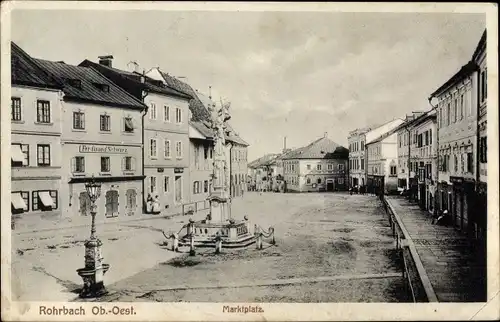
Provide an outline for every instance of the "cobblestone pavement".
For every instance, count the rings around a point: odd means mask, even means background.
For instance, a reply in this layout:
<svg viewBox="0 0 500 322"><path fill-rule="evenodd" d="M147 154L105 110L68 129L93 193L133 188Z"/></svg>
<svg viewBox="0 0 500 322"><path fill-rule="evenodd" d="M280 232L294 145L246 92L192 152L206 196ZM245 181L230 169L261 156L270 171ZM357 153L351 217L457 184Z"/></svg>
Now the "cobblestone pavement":
<svg viewBox="0 0 500 322"><path fill-rule="evenodd" d="M467 238L452 227L431 224L431 215L421 210L417 205L409 203L406 199L392 196L387 199L393 206L411 237L439 301L444 302L486 302L486 262L484 256L479 255L471 240Z"/></svg>
<svg viewBox="0 0 500 322"><path fill-rule="evenodd" d="M403 281L388 222L376 197L337 193L309 194L247 193L243 199L234 199L232 211L234 218L241 218L246 214L252 223L256 223L266 229L270 226L275 226L277 246L266 244L264 250L256 250L253 246L243 251L231 251L223 249L223 254L215 255L212 249L200 249L196 256L190 257L185 254L173 258L170 251L159 248L163 254L163 260L154 267L115 282L107 282L109 293L102 301L158 301L165 302L180 301L217 302L223 301L238 302L394 302L407 300L402 293ZM114 264L117 270L123 264Z"/></svg>

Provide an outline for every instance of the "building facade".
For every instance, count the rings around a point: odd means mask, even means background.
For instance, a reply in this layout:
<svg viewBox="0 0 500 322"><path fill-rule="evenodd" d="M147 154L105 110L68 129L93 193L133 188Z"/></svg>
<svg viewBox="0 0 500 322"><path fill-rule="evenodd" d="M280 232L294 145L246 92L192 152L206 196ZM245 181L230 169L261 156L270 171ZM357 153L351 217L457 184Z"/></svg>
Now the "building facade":
<svg viewBox="0 0 500 322"><path fill-rule="evenodd" d="M364 129L357 129L350 132L348 137L349 151L349 185L352 187L360 186L359 187L366 185L366 176L365 163L366 159L365 154L365 148L366 138L365 134L371 129L366 128Z"/></svg>
<svg viewBox="0 0 500 322"><path fill-rule="evenodd" d="M413 131L415 132L416 140L415 156L413 168L416 168L416 179L418 186L416 197L421 208L433 212L437 185L437 150L436 111L432 110L416 119L412 126Z"/></svg>
<svg viewBox="0 0 500 322"><path fill-rule="evenodd" d="M11 43L11 167L11 207L13 224L33 216L39 216L46 219L61 217L61 167L63 160L63 153L61 145L62 127L63 121L62 114L63 84L58 80L46 74L41 66L30 56L14 43Z"/></svg>
<svg viewBox="0 0 500 322"><path fill-rule="evenodd" d="M324 137L317 140L306 146L287 153L283 158L284 172L284 177L286 184L286 190L293 192L305 192L334 191L347 190L348 186L348 170L349 150L330 140L325 132Z"/></svg>
<svg viewBox="0 0 500 322"><path fill-rule="evenodd" d="M104 218L123 218L127 216L136 216L142 214L141 201L143 176L141 175L142 161L142 146L141 117L145 107L144 105L94 69L87 67L69 65L62 62L54 62L38 59L37 61L47 72L64 80L64 97L62 113L62 179L61 202L65 216L84 216L90 213L90 201L84 185L93 177L102 184L101 195L96 204L98 213L104 214Z"/></svg>
<svg viewBox="0 0 500 322"><path fill-rule="evenodd" d="M478 86L478 145L479 149L478 154L478 164L479 172L477 178L478 183L476 188L478 200L476 209L477 217L477 222L476 237L481 239L486 240L487 204L487 169L488 165L487 158L487 148L488 144L487 139L487 71L486 38L487 34L485 30L477 46L472 59L477 65L479 69L477 82Z"/></svg>
<svg viewBox="0 0 500 322"><path fill-rule="evenodd" d="M367 154L367 188L368 192L377 194L382 193L389 194L397 192L397 131L395 129L377 138L366 144Z"/></svg>
<svg viewBox="0 0 500 322"><path fill-rule="evenodd" d="M213 148L214 150L213 140L211 136L204 133L203 129L199 129L201 125L194 122L190 122L189 134L190 142L190 148L189 181L191 184L192 193L189 202L192 203L204 202L208 197L211 191L212 184L213 164Z"/></svg>
<svg viewBox="0 0 500 322"><path fill-rule="evenodd" d="M475 187L477 171L477 119L478 111L477 104L478 98L476 89L477 85L477 64L470 62L465 65L452 77L430 96L437 99L438 154L439 169L438 184L438 206L440 211L447 210L451 214L455 228L467 233L476 230L477 221L474 215L473 207L476 202L475 193Z"/></svg>

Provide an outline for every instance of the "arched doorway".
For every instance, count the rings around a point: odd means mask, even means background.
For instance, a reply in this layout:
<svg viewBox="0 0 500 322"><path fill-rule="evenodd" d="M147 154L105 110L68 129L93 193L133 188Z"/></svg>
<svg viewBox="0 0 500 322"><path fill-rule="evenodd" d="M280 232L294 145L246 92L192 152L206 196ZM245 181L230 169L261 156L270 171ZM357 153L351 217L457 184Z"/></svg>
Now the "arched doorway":
<svg viewBox="0 0 500 322"><path fill-rule="evenodd" d="M79 211L80 215L85 216L90 214L91 203L90 198L87 192L81 192L79 195Z"/></svg>
<svg viewBox="0 0 500 322"><path fill-rule="evenodd" d="M106 217L117 217L118 215L118 208L119 204L118 199L118 191L114 190L111 190L107 191L105 196L106 202Z"/></svg>

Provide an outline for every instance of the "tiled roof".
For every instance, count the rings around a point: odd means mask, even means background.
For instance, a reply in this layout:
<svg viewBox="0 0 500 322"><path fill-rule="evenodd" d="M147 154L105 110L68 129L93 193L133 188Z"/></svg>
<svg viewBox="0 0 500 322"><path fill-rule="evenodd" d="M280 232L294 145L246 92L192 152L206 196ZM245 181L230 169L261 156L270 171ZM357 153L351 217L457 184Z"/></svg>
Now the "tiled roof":
<svg viewBox="0 0 500 322"><path fill-rule="evenodd" d="M179 91L187 94L193 97L189 103L189 107L192 114L192 122L200 122L195 127L203 133L203 131L211 131L209 123L211 117L207 105L214 103L210 98L199 92L194 90L190 85L158 69L161 75L167 84L169 86ZM249 144L240 137L228 123L227 130L231 133L225 137L227 140L240 145L249 146ZM198 127L205 127L207 128L201 131Z"/></svg>
<svg viewBox="0 0 500 322"><path fill-rule="evenodd" d="M141 109L145 109L145 105L141 102L112 82L93 68L71 65L60 62L55 62L39 59L35 59L46 71L60 79L65 85L63 90L65 95L65 99L71 99L99 104ZM104 85L108 87L109 91L98 88L99 84ZM80 82L81 86L75 85L72 80L76 80L76 82Z"/></svg>
<svg viewBox="0 0 500 322"><path fill-rule="evenodd" d="M267 165L272 161L276 159L279 155L280 154L267 154L249 163L248 166L250 168L256 168Z"/></svg>
<svg viewBox="0 0 500 322"><path fill-rule="evenodd" d="M192 113L192 121L198 121L209 120L210 116L207 109L201 101L196 93L191 86L164 72L158 69L168 86L176 90L186 94L192 97L189 104L190 109Z"/></svg>
<svg viewBox="0 0 500 322"><path fill-rule="evenodd" d="M344 147L338 144L326 137L321 137L323 138L318 139L306 146L295 150L286 155L283 159L327 159L348 158L349 151Z"/></svg>
<svg viewBox="0 0 500 322"><path fill-rule="evenodd" d="M16 44L11 41L11 81L12 85L21 85L45 88L62 89L64 85L54 77L48 73L31 57Z"/></svg>
<svg viewBox="0 0 500 322"><path fill-rule="evenodd" d="M141 77L144 76L139 73L126 71L96 63L86 59L78 66L91 67L97 70L105 76L109 78L120 86L125 90L129 89L128 92L138 98L143 99L137 96L136 91L130 90L130 86L138 87L142 90L147 90L151 92L187 99L191 99L192 97L182 92L177 91L176 89L165 86L163 82L157 81L148 77L145 77L145 82L141 83ZM124 82L129 82L129 84L124 84Z"/></svg>
<svg viewBox="0 0 500 322"><path fill-rule="evenodd" d="M486 29L485 29L475 50L472 56L472 60L475 62L480 53L486 50L486 43L487 33Z"/></svg>
<svg viewBox="0 0 500 322"><path fill-rule="evenodd" d="M200 121L190 121L190 124L196 129L203 135L207 138L209 139L213 139L213 132L204 122Z"/></svg>

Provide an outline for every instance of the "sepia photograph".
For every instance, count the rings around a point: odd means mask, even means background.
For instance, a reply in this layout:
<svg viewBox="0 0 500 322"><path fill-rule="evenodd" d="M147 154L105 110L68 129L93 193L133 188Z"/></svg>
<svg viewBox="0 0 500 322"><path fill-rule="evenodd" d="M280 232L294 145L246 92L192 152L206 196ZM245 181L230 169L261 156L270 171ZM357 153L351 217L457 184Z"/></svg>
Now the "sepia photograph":
<svg viewBox="0 0 500 322"><path fill-rule="evenodd" d="M335 319L327 314L314 316L312 304L358 304L382 311L386 303L417 311L403 304L431 305L435 313L442 303L457 304L462 317L473 319L485 306L498 317L498 167L497 28L496 6L488 5L411 6L401 10L358 4L343 10L325 3L301 10L301 4L240 4L168 3L100 3L48 2L38 6L28 1L2 3L2 278L2 306L7 303L9 313L2 308L2 320L44 320L153 320L192 319L198 309L197 320L270 320L298 318L306 320ZM216 315L205 316L200 307L211 304ZM176 314L163 304L185 304ZM411 314L401 309L394 319L409 319ZM453 308L446 315L427 316L431 319L453 318ZM165 315L153 315L153 302ZM362 318L351 312L342 319ZM29 303L15 310L17 303Z"/></svg>

